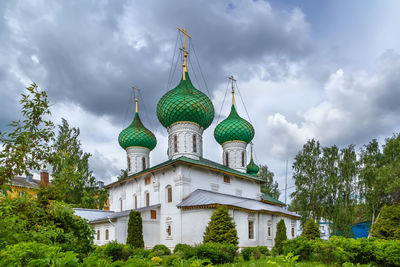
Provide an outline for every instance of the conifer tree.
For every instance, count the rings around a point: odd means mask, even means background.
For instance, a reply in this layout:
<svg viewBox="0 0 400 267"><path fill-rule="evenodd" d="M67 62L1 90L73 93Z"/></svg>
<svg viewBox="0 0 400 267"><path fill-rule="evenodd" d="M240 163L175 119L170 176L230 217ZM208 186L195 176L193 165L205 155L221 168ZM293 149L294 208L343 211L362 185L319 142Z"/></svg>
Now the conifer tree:
<svg viewBox="0 0 400 267"><path fill-rule="evenodd" d="M306 223L305 226L302 236L306 237L308 240L312 240L320 238L320 232L317 224L313 219L309 219Z"/></svg>
<svg viewBox="0 0 400 267"><path fill-rule="evenodd" d="M286 228L285 223L283 219L282 219L278 222L277 227L277 232L274 240L275 242L275 246L274 246L279 254L282 254L283 250L283 241L287 240Z"/></svg>
<svg viewBox="0 0 400 267"><path fill-rule="evenodd" d="M142 223L141 213L138 211L131 210L129 216L127 241L126 243L131 246L137 248L143 248L144 246L143 232Z"/></svg>
<svg viewBox="0 0 400 267"><path fill-rule="evenodd" d="M228 208L225 206L218 206L216 210L212 213L211 219L207 227L203 237L203 243L211 242L228 244L232 244L236 246L238 245L238 239L236 227L232 217L228 214Z"/></svg>

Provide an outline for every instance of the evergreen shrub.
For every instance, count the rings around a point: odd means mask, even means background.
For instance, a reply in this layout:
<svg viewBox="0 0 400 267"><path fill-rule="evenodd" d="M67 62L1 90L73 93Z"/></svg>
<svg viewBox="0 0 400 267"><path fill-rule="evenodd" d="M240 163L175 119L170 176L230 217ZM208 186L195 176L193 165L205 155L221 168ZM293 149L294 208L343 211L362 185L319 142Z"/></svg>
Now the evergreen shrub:
<svg viewBox="0 0 400 267"><path fill-rule="evenodd" d="M175 247L173 251L173 253L183 258L187 259L192 257L195 256L196 253L195 248L187 244L184 244L178 243Z"/></svg>
<svg viewBox="0 0 400 267"><path fill-rule="evenodd" d="M306 223L305 226L302 236L306 237L307 239L312 240L320 238L320 233L319 228L317 224L313 219L309 219Z"/></svg>
<svg viewBox="0 0 400 267"><path fill-rule="evenodd" d="M283 241L287 240L286 229L285 223L283 219L282 219L278 222L277 227L277 232L274 240L275 242L274 248L276 248L278 254L282 254L283 250Z"/></svg>
<svg viewBox="0 0 400 267"><path fill-rule="evenodd" d="M242 256L245 261L249 261L250 260L252 255L255 248L256 247L245 247L247 248L243 248L241 251Z"/></svg>
<svg viewBox="0 0 400 267"><path fill-rule="evenodd" d="M129 215L128 228L127 233L128 231L127 237L127 241L126 243L133 247L138 248L144 248L143 230L142 223L141 213L138 211L131 210Z"/></svg>
<svg viewBox="0 0 400 267"><path fill-rule="evenodd" d="M228 208L222 205L219 205L212 215L203 237L203 243L207 243L210 242L215 243L232 244L236 246L238 245L238 239L236 227L232 217L229 215Z"/></svg>
<svg viewBox="0 0 400 267"><path fill-rule="evenodd" d="M195 247L196 252L196 256L200 259L208 259L214 264L220 264L233 262L236 255L237 248L236 246L232 244L210 243L206 243Z"/></svg>
<svg viewBox="0 0 400 267"><path fill-rule="evenodd" d="M152 250L150 255L153 257L155 256L159 256L170 255L171 253L170 249L164 245L160 244L156 245L155 245Z"/></svg>

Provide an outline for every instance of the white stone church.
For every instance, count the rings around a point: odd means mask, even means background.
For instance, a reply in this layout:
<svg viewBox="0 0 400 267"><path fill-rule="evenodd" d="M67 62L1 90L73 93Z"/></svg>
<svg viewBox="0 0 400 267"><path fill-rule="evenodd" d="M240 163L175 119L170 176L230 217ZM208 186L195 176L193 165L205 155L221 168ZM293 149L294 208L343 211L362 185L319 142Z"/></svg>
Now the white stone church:
<svg viewBox="0 0 400 267"><path fill-rule="evenodd" d="M173 89L167 92L159 101L157 107L157 117L168 133L168 160L155 166L150 166L150 153L156 145L156 138L141 122L138 111L138 103L136 98L136 112L132 123L120 133L118 140L122 148L126 150L127 158L128 178L104 186L109 192L110 211L75 209L76 214L89 220L96 232L94 239L94 244L101 245L113 240L122 243L126 243L128 219L131 210L137 210L141 212L143 223L143 232L145 247L150 248L157 244L163 244L172 249L177 243L184 243L194 245L202 242L204 232L212 214L217 205L226 205L236 224L239 240L239 247L257 246L261 245L270 247L274 245L277 223L283 218L286 224L288 238L296 237L299 216L295 213L288 211L283 203L260 192L260 184L264 181L257 176L259 169L253 160L252 153L249 162L247 148L255 133L252 125L237 114L235 107L233 85L231 114L214 128L214 137L223 149L221 164L203 158L203 133L211 124L214 118L214 106L206 95L194 87L190 80L187 68L187 53L184 45L183 75L180 83Z"/></svg>

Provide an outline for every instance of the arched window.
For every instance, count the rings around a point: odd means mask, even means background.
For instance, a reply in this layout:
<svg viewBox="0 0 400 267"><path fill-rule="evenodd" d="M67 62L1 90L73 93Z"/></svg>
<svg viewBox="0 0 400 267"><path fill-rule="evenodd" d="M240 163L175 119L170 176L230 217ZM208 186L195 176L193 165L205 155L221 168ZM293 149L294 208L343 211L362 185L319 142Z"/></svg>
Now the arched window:
<svg viewBox="0 0 400 267"><path fill-rule="evenodd" d="M178 152L178 144L177 135L174 135L174 151L175 153Z"/></svg>
<svg viewBox="0 0 400 267"><path fill-rule="evenodd" d="M128 171L131 171L131 164L130 159L128 156L127 159Z"/></svg>
<svg viewBox="0 0 400 267"><path fill-rule="evenodd" d="M109 231L107 228L105 231L105 240L109 240Z"/></svg>
<svg viewBox="0 0 400 267"><path fill-rule="evenodd" d="M100 230L97 230L97 240L100 240Z"/></svg>
<svg viewBox="0 0 400 267"><path fill-rule="evenodd" d="M146 207L148 207L150 203L150 197L149 192L146 192L145 195L145 199Z"/></svg>
<svg viewBox="0 0 400 267"><path fill-rule="evenodd" d="M193 134L193 152L196 153L197 153L197 141L196 143L197 139L196 141L196 136L197 135Z"/></svg>
<svg viewBox="0 0 400 267"><path fill-rule="evenodd" d="M227 152L225 152L225 164L228 168L229 166L229 153Z"/></svg>
<svg viewBox="0 0 400 267"><path fill-rule="evenodd" d="M242 151L242 155L241 159L242 167L245 167L245 153L246 152Z"/></svg>
<svg viewBox="0 0 400 267"><path fill-rule="evenodd" d="M167 190L166 189L167 195L167 202L170 203L172 202L172 188L169 184L166 188Z"/></svg>
<svg viewBox="0 0 400 267"><path fill-rule="evenodd" d="M135 193L134 198L134 208L137 209L137 196Z"/></svg>
<svg viewBox="0 0 400 267"><path fill-rule="evenodd" d="M143 170L146 169L146 161L145 157L142 157L142 164Z"/></svg>

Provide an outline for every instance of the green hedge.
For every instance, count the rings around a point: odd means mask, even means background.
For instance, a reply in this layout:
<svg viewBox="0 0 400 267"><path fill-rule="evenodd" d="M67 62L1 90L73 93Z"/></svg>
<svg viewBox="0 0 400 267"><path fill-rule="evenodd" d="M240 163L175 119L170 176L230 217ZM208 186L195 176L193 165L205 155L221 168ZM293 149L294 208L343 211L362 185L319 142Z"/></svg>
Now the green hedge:
<svg viewBox="0 0 400 267"><path fill-rule="evenodd" d="M195 247L196 256L200 259L208 259L214 264L220 264L233 262L236 255L237 248L236 246L231 244L211 243L206 243Z"/></svg>

